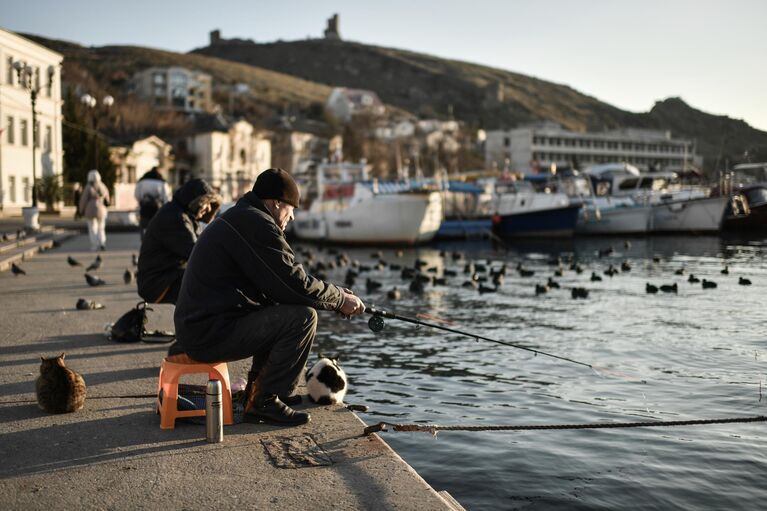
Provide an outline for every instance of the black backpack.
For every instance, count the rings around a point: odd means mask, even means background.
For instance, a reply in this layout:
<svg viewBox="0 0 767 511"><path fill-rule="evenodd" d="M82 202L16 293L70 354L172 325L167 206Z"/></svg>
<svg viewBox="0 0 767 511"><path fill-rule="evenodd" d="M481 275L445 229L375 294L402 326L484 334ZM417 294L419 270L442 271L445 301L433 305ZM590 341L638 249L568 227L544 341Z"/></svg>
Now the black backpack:
<svg viewBox="0 0 767 511"><path fill-rule="evenodd" d="M145 301L137 302L136 307L127 312L116 321L110 328L109 337L113 341L122 343L145 342L166 343L174 340L174 334L171 332L157 331L159 330L148 332L145 327L148 320L146 312L153 310L148 307Z"/></svg>
<svg viewBox="0 0 767 511"><path fill-rule="evenodd" d="M159 197L152 195L143 196L139 205L139 213L141 218L147 221L154 217L155 215L163 205Z"/></svg>

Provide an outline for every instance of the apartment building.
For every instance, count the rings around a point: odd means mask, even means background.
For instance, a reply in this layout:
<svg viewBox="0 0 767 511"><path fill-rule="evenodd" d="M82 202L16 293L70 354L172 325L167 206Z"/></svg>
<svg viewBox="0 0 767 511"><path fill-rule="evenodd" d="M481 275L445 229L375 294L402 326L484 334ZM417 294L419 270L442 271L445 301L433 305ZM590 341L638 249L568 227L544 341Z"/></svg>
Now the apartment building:
<svg viewBox="0 0 767 511"><path fill-rule="evenodd" d="M212 77L208 74L180 67L175 66L171 67L151 67L135 74L130 83L131 90L139 97L150 100L155 107L172 109L189 113L213 111L214 106L212 100Z"/></svg>

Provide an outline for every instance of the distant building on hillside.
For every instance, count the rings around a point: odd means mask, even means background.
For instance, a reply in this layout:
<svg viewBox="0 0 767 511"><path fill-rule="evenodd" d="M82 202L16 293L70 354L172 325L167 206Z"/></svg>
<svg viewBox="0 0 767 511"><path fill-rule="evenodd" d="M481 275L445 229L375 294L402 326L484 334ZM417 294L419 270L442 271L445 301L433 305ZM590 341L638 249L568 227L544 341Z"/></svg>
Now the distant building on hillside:
<svg viewBox="0 0 767 511"><path fill-rule="evenodd" d="M38 178L62 174L63 162L61 96L61 73L62 55L12 32L0 29L0 152L0 210L7 212L31 205L33 180L33 146L35 150L36 174ZM39 90L36 99L36 127L32 123L32 109L30 92L20 80L15 67L24 66L31 70L31 74L22 74L22 78ZM43 203L43 198L38 196L39 204Z"/></svg>
<svg viewBox="0 0 767 511"><path fill-rule="evenodd" d="M212 100L212 77L208 74L180 67L174 66L172 67L152 67L136 73L130 81L131 89L137 96L150 100L153 105L162 108L167 108L189 113L198 112L212 112L214 108Z"/></svg>
<svg viewBox="0 0 767 511"><path fill-rule="evenodd" d="M234 201L251 189L256 178L263 171L271 167L271 142L268 133L256 130L253 125L243 120L231 124L214 126L187 138L181 142L177 151L185 155L185 163L179 166L179 176L182 181L192 177L204 179L219 190L225 201Z"/></svg>
<svg viewBox="0 0 767 511"><path fill-rule="evenodd" d="M385 107L375 92L361 89L334 88L326 101L326 108L335 118L344 123L348 123L354 115L363 114L370 114L378 116L385 114Z"/></svg>
<svg viewBox="0 0 767 511"><path fill-rule="evenodd" d="M609 162L626 162L645 170L674 169L702 165L702 156L696 154L695 141L680 139L673 139L669 131L628 128L599 132L577 132L566 130L556 123L546 122L509 130L488 130L485 145L485 162L488 167L496 166L501 169L510 164L510 169L528 174L546 170L554 163L558 165L573 165L577 168L584 168L590 165Z"/></svg>
<svg viewBox="0 0 767 511"><path fill-rule="evenodd" d="M172 145L153 135L125 145L110 147L110 159L115 165L116 172L113 207L117 210L132 210L138 207L134 195L135 183L148 171L155 166L171 186L175 187L179 184L174 171L174 158Z"/></svg>

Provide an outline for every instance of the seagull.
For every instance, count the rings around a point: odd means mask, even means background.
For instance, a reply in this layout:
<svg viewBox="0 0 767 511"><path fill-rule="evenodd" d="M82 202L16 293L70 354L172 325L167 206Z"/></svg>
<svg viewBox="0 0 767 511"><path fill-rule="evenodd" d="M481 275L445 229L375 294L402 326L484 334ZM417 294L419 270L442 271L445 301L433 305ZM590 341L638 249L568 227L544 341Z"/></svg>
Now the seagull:
<svg viewBox="0 0 767 511"><path fill-rule="evenodd" d="M14 263L12 263L11 266L12 273L17 276L20 275L26 275L26 272L21 268Z"/></svg>
<svg viewBox="0 0 767 511"><path fill-rule="evenodd" d="M104 285L107 283L106 282L97 276L92 276L86 272L85 276L86 282L91 286L99 286Z"/></svg>
<svg viewBox="0 0 767 511"><path fill-rule="evenodd" d="M86 271L90 271L95 270L100 268L102 263L101 255L97 255L96 258L93 263L86 268Z"/></svg>
<svg viewBox="0 0 767 511"><path fill-rule="evenodd" d="M81 263L70 256L68 256L67 261L70 266L82 266L82 264Z"/></svg>

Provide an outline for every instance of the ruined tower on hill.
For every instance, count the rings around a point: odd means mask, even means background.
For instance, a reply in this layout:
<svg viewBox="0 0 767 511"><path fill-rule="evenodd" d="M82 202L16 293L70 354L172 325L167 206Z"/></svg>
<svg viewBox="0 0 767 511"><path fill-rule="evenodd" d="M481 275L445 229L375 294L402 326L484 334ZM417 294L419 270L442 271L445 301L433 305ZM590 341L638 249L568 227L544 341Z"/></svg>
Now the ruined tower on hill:
<svg viewBox="0 0 767 511"><path fill-rule="evenodd" d="M327 20L327 27L324 32L324 38L328 40L341 40L339 29L339 15L335 13L332 17Z"/></svg>

